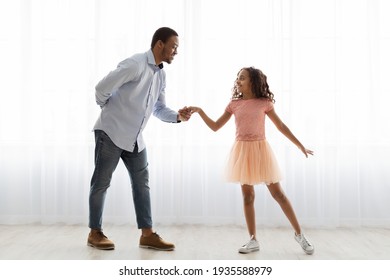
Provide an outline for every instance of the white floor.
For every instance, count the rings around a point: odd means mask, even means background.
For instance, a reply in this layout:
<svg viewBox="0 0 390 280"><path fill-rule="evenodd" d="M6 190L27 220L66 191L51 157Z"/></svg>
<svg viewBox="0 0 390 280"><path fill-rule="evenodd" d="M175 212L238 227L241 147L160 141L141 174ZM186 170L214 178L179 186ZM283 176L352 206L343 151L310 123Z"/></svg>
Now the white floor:
<svg viewBox="0 0 390 280"><path fill-rule="evenodd" d="M295 241L291 229L285 228L270 228L258 229L258 237L261 248L259 252L245 255L237 253L238 248L247 241L248 237L244 227L236 226L201 226L197 225L177 226L156 226L157 232L166 240L175 243L176 249L171 252L164 252L138 248L138 243L140 232L133 226L106 226L104 232L116 245L116 250L102 251L87 246L86 241L89 230L86 226L70 226L56 225L52 226L34 225L0 225L0 260L252 260L256 259L267 260L390 260L390 229L364 228L308 229L304 231L315 246L315 254L310 256L306 255Z"/></svg>

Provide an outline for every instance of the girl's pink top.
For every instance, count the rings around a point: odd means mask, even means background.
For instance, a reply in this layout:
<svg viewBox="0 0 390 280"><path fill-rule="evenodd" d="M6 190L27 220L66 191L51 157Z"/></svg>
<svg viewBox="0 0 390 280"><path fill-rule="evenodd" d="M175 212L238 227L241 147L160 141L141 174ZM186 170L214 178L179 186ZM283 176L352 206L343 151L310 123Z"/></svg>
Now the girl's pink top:
<svg viewBox="0 0 390 280"><path fill-rule="evenodd" d="M265 134L265 117L266 113L270 111L274 108L272 102L265 98L255 98L251 99L245 99L231 100L225 110L235 116L236 132L236 141L257 141L266 139Z"/></svg>

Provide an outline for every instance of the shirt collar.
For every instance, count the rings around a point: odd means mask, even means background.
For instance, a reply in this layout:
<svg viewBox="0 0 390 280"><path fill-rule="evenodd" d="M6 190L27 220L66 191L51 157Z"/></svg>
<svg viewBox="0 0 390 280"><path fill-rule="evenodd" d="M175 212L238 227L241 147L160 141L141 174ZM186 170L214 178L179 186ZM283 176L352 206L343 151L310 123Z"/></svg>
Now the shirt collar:
<svg viewBox="0 0 390 280"><path fill-rule="evenodd" d="M162 69L163 67L163 63L161 63L158 65L156 65L155 59L153 53L151 49L150 48L147 52L147 57L148 63L152 65L157 68Z"/></svg>

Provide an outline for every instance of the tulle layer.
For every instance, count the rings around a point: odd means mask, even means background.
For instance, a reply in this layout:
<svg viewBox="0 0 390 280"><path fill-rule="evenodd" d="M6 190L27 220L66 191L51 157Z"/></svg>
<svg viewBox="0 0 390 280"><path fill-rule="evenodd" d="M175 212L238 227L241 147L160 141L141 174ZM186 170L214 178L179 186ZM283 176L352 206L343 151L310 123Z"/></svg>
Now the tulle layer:
<svg viewBox="0 0 390 280"><path fill-rule="evenodd" d="M282 175L274 154L270 146L266 140L262 140L260 141L236 141L232 147L227 167L227 180L230 182L237 182L241 184L255 185L262 183L269 184L278 182L282 179Z"/></svg>

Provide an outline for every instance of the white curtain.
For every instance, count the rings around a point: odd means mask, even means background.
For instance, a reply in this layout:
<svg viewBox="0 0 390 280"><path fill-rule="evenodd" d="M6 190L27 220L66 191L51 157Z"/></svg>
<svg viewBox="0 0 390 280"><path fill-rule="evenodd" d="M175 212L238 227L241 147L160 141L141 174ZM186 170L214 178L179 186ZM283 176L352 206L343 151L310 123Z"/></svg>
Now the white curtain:
<svg viewBox="0 0 390 280"><path fill-rule="evenodd" d="M390 113L389 106L390 46L389 1L385 0L192 0L0 0L0 72L1 76L0 131L0 224L40 223L87 224L89 184L93 169L94 136L91 131L100 109L95 103L94 90L96 83L122 60L135 53L147 51L153 32L161 26L173 27L179 34L179 53L172 64L165 66L167 74L167 103L174 110L190 104L200 106L215 120L222 114L229 100L236 75L241 67L254 66L264 70L276 99L275 110L305 146L315 151L315 156L308 159L267 120L266 134L284 173L282 184L296 211L302 225L311 227L362 226L390 227ZM233 119L217 133L211 132L195 114L188 123L166 124L152 117L145 132L149 159L153 217L156 224L244 224L240 186L224 181L224 169L235 131ZM120 163L115 173L107 197L103 223L122 224L135 224L130 182L124 166ZM268 226L286 226L288 222L264 185L255 187L257 224Z"/></svg>

